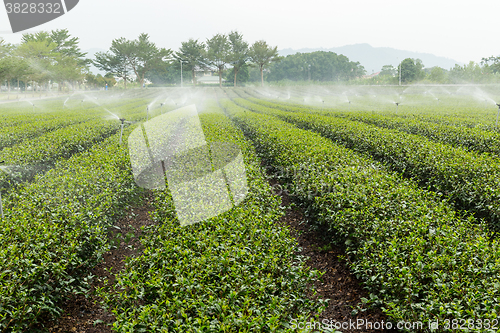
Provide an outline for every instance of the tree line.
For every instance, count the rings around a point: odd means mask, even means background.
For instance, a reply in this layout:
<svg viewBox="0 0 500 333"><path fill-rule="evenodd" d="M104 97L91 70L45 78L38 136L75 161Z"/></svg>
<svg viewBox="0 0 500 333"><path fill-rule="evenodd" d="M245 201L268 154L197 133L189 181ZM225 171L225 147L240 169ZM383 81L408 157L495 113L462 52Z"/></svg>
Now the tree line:
<svg viewBox="0 0 500 333"><path fill-rule="evenodd" d="M154 81L172 81L171 73L178 74L178 70L182 68L186 71L191 73L191 81L196 85L196 71L202 71L206 69L213 69L219 75L219 83L221 87L224 74L227 67L231 67L235 86L238 74L245 66L252 65L260 69L261 77L261 82L263 86L264 78L263 71L271 63L280 59L277 48L269 46L265 40L256 41L251 47L244 39L241 33L233 31L228 34L217 34L204 42L194 38L182 43L178 51L174 52L170 49L159 48L150 41L148 34L141 34L137 40L128 40L121 38L113 40L109 51L96 54L95 66L122 79L126 83L132 72L143 87L146 78L150 78Z"/></svg>
<svg viewBox="0 0 500 333"><path fill-rule="evenodd" d="M136 82L141 86L145 85L146 80L159 84L174 84L179 82L180 71L184 69L184 76L196 86L198 71L210 70L218 75L220 87L223 80L235 84L258 80L263 85L265 79L270 81L291 80L340 81L353 79L363 74L365 69L358 63L351 62L347 57L330 52L317 52L280 57L277 46L270 46L265 40L260 40L250 45L238 31L232 31L227 34L217 34L203 42L198 39L190 39L182 43L178 51L159 47L152 41L147 33L140 34L137 39L129 40L122 37L113 40L108 51L96 53L93 60L87 58L87 54L81 51L79 38L71 36L67 29L24 34L21 43L17 45L10 44L0 39L0 82L5 82L10 92L12 85L25 88L50 90L56 83L59 90L74 86L90 88L115 85L119 81L127 88L127 83ZM103 76L91 73L90 64L107 74Z"/></svg>
<svg viewBox="0 0 500 333"><path fill-rule="evenodd" d="M364 83L387 84L399 84L400 80L402 84L417 83L458 84L471 83L496 83L500 82L500 57L491 56L487 58L482 58L480 64L472 61L464 65L456 65L448 70L437 66L429 68L424 68L424 65L420 59L406 58L396 67L389 65L384 65L379 74L369 79Z"/></svg>
<svg viewBox="0 0 500 333"><path fill-rule="evenodd" d="M71 36L67 29L48 32L40 32L33 34L28 33L23 35L20 45L7 44L4 40L0 40L0 78L2 83L6 81L10 92L11 84L17 84L18 89L22 84L24 88L30 83L33 90L45 88L43 89L49 90L52 83L58 83L60 90L66 84L78 82L82 80L90 62L91 61L85 58L86 54L82 52L79 46L79 39Z"/></svg>
<svg viewBox="0 0 500 333"><path fill-rule="evenodd" d="M279 56L277 46L270 46L264 39L249 44L237 30L226 34L217 34L203 41L192 38L182 43L177 51L157 46L146 33L141 34L135 39L117 38L112 41L108 51L96 53L93 60L89 59L79 46L80 38L71 36L67 29L23 34L21 43L17 45L9 44L0 38L0 82L6 82L9 91L14 84L18 89L30 86L33 90L39 89L50 90L56 83L58 91L72 86L91 88L114 86L118 81L127 89L127 84L132 82L144 87L146 80L158 84L178 84L182 75L195 86L197 83L197 72L208 70L218 75L220 87L223 81L236 85L251 81L258 82L263 85L265 81L297 81L342 82L350 81L369 84L398 84L401 78L401 83L481 83L500 82L500 57L483 58L481 63L472 62L462 66L458 65L448 70L438 67L426 68L420 59L405 58L397 67L390 65L383 66L378 75L367 79L363 77L366 72L363 66L358 62L350 61L345 55L321 51L289 55L285 57ZM107 74L95 76L90 69L91 64Z"/></svg>

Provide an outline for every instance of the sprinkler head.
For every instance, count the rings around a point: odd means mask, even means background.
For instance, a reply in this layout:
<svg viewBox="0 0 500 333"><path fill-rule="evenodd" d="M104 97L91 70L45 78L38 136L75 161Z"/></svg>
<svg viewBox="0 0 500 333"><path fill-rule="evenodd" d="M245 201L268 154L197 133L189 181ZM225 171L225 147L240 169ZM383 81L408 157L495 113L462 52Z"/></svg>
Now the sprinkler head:
<svg viewBox="0 0 500 333"><path fill-rule="evenodd" d="M496 103L496 107L497 105L500 109L500 103Z"/></svg>
<svg viewBox="0 0 500 333"><path fill-rule="evenodd" d="M393 103L397 106L399 106L400 103L397 102Z"/></svg>
<svg viewBox="0 0 500 333"><path fill-rule="evenodd" d="M123 125L126 120L127 119L122 118L119 118L119 120L120 120Z"/></svg>

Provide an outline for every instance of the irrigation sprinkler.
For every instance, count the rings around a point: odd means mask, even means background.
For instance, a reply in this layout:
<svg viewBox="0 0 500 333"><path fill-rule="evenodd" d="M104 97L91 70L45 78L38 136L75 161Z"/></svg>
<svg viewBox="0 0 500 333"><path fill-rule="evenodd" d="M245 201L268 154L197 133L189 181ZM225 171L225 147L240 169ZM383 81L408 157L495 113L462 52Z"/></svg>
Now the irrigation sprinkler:
<svg viewBox="0 0 500 333"><path fill-rule="evenodd" d="M165 103L160 103L160 114L162 114L162 110Z"/></svg>
<svg viewBox="0 0 500 333"><path fill-rule="evenodd" d="M396 112L398 112L398 108L400 103L398 102L393 103L396 105Z"/></svg>
<svg viewBox="0 0 500 333"><path fill-rule="evenodd" d="M348 101L349 105L349 111L351 111L351 101Z"/></svg>
<svg viewBox="0 0 500 333"><path fill-rule="evenodd" d="M123 118L118 119L121 121L121 126L120 141L120 146L122 143L122 138L123 134L124 126L125 119Z"/></svg>
<svg viewBox="0 0 500 333"><path fill-rule="evenodd" d="M122 143L122 139L123 135L124 125L126 123L132 124L133 123L129 121L125 121L127 120L123 118L119 118L120 122L121 120L121 124L120 127L121 125L120 141L120 146Z"/></svg>
<svg viewBox="0 0 500 333"><path fill-rule="evenodd" d="M149 106L147 106L147 122L149 119Z"/></svg>

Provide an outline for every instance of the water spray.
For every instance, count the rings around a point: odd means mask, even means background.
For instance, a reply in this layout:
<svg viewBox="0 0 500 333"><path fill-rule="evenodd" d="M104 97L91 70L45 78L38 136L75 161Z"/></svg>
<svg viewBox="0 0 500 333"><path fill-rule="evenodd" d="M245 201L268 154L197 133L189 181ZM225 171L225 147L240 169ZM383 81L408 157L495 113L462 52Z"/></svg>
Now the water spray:
<svg viewBox="0 0 500 333"><path fill-rule="evenodd" d="M114 118L119 119L120 119L120 117L110 111L106 108L103 109L114 117Z"/></svg>
<svg viewBox="0 0 500 333"><path fill-rule="evenodd" d="M66 104L66 103L69 99L69 97L64 101L63 106L63 110L65 108Z"/></svg>

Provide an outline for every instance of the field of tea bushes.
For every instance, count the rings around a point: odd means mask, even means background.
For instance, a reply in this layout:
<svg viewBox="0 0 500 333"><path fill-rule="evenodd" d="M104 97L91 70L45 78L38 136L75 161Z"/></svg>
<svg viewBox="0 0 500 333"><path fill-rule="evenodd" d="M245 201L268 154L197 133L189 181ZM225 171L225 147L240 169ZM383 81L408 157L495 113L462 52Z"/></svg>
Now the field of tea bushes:
<svg viewBox="0 0 500 333"><path fill-rule="evenodd" d="M422 322L426 332L430 322L450 323L460 318L467 332L493 332L500 312L500 133L495 123L496 109L460 89L437 92L420 87L396 88L332 87L225 88L145 89L84 93L37 101L0 104L0 186L4 218L0 218L0 332L30 332L63 315L64 301L74 294L88 293L94 280L91 272L114 245L108 233L131 209L149 199L151 224L140 234L140 254L127 259L112 281L103 281L95 292L104 308L115 316L112 329L117 332L294 332L291 322L321 321L327 301L316 298L313 285L325 273L309 268L290 229L278 222L285 212L279 196L274 195L265 170L286 170L278 181L307 215L311 227L325 229L332 245L344 247L346 263L368 294L355 310L380 308L392 322ZM147 120L154 123L156 116L189 105L196 105L206 142L231 144L241 149L249 192L243 201L224 213L193 225L181 226L170 189L140 189L134 181L127 137ZM119 117L126 119L121 145ZM438 331L456 331L460 328L442 326Z"/></svg>

